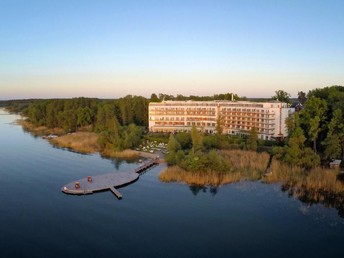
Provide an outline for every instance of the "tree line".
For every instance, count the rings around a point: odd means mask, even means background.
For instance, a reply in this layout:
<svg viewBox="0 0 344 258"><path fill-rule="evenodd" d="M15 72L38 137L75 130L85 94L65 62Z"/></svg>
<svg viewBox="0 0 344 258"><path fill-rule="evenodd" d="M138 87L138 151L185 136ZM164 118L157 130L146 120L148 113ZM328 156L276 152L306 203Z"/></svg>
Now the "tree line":
<svg viewBox="0 0 344 258"><path fill-rule="evenodd" d="M84 127L101 134L101 144L104 148L123 149L139 145L140 139L148 125L148 101L177 100L199 100L232 99L232 93L220 94L209 96L187 96L180 95L174 96L160 93L159 96L153 93L149 99L139 96L129 95L123 98L110 100L105 100L90 98L57 99L39 100L35 99L3 101L0 104L7 107L10 111L19 112L28 117L29 121L38 126L57 127L64 128L66 132L72 132ZM302 91L298 93L298 100L304 104L304 108L287 119L288 136L280 146L274 148L273 152L276 157L289 164L310 168L337 158L344 159L344 86L332 86L326 88L311 90L306 94ZM239 148L255 150L257 145L263 145L257 139L257 132L253 130L249 136L243 139L208 135L202 139L202 150L211 149L232 148L235 144ZM272 99L286 102L290 102L290 94L278 89ZM182 150L191 149L189 140L189 145L180 143ZM187 158L177 150L173 151L181 159ZM178 138L192 137L183 135ZM235 93L234 99L240 99ZM221 132L221 128L217 128L217 132ZM192 155L198 155L196 150Z"/></svg>
<svg viewBox="0 0 344 258"><path fill-rule="evenodd" d="M110 128L113 119L117 119L120 126L126 126L131 124L135 124L138 126L147 126L148 120L147 114L148 112L148 101L145 97L128 95L126 97L114 100L103 100L92 98L55 99L39 100L35 100L30 102L26 102L26 105L22 105L21 113L28 118L29 121L38 126L45 126L49 128L54 128L56 127L63 128L67 131L73 132L82 127L91 126L95 131L99 132ZM16 105L10 102L9 109L12 110L17 110ZM20 103L18 100L16 103Z"/></svg>
<svg viewBox="0 0 344 258"><path fill-rule="evenodd" d="M304 99L304 108L287 119L288 132L288 136L283 147L276 147L273 152L279 159L291 165L296 165L310 169L323 163L327 163L333 159L340 159L344 160L344 86L332 86L319 89L310 90L307 96L299 92L299 99Z"/></svg>
<svg viewBox="0 0 344 258"><path fill-rule="evenodd" d="M236 101L241 100L247 100L247 98L245 97L240 97L236 94L232 93L218 94L216 94L212 96L194 96L196 95L185 96L181 94L177 94L176 96L168 94L159 93L158 95L154 93L152 95L151 93L150 101L153 102L159 102L171 100L180 101L185 101L189 100L198 101L202 101L223 100L232 100L232 99Z"/></svg>
<svg viewBox="0 0 344 258"><path fill-rule="evenodd" d="M95 132L100 134L99 144L102 149L120 150L135 147L140 143L143 132L148 123L148 106L149 100L143 97L129 95L123 98L111 100L104 100L93 98L84 98L84 97L68 99L54 99L14 100L1 102L9 111L19 113L25 116L34 126L45 126L48 128L62 128L66 132L74 132L81 129Z"/></svg>

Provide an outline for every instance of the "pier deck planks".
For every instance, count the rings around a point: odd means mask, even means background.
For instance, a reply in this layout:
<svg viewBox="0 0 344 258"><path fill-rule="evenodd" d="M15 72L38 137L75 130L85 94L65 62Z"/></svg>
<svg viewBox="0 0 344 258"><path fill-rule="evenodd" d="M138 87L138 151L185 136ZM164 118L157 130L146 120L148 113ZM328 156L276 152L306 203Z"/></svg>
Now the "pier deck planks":
<svg viewBox="0 0 344 258"><path fill-rule="evenodd" d="M70 183L62 187L62 192L69 194L74 194L78 195L87 194L91 194L98 191L110 190L120 199L122 198L122 194L114 187L119 187L131 183L135 181L139 178L140 173L153 166L157 164L159 160L155 159L141 165L133 171L127 172L122 172L107 174L102 175L92 176L92 181L89 182L87 178L80 179ZM76 182L79 182L79 188L76 187Z"/></svg>

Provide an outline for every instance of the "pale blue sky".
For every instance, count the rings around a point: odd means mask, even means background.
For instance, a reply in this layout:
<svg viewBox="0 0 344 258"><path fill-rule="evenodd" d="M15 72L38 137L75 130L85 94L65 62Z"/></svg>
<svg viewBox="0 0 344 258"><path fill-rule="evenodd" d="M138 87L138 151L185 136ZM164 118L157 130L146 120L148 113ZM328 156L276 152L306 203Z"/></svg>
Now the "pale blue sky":
<svg viewBox="0 0 344 258"><path fill-rule="evenodd" d="M38 1L0 0L0 99L43 97L72 97L83 96L107 98L117 98L128 94L148 96L153 93L208 95L231 92L250 97L271 97L276 89L282 89L296 96L298 91L333 85L344 85L344 1L304 1L300 0L268 1L214 1L178 1L129 1L46 0Z"/></svg>

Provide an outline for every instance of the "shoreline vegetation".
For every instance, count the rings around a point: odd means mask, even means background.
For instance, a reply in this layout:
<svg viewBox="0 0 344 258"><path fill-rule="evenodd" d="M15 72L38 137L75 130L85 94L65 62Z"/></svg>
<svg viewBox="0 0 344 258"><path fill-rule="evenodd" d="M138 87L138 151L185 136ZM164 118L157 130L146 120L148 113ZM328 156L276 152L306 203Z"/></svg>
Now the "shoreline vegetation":
<svg viewBox="0 0 344 258"><path fill-rule="evenodd" d="M243 180L257 180L261 178L265 172L269 161L269 154L265 152L259 153L253 151L235 150L227 150L220 153L230 163L228 170L224 171L218 171L212 170L202 171L198 170L194 171L188 171L178 166L172 166L167 168L159 175L159 179L163 182L183 182L190 185L202 185L217 186L237 182Z"/></svg>
<svg viewBox="0 0 344 258"><path fill-rule="evenodd" d="M237 182L243 180L249 180L253 181L260 180L265 183L279 183L289 188L300 189L307 189L311 192L320 191L334 194L344 195L344 185L342 181L337 178L341 176L340 169L331 169L316 167L310 171L306 171L298 166L291 167L274 158L271 164L269 173L265 174L267 167L262 164L268 165L269 155L266 153L256 153L251 151L237 150L233 151L224 151L232 166L227 172L219 172L211 170L207 171L187 171L177 166L171 166L167 168L159 175L159 179L163 182L176 182L185 183L191 185L200 185L217 186ZM199 177L204 177L203 179Z"/></svg>
<svg viewBox="0 0 344 258"><path fill-rule="evenodd" d="M181 132L168 135L164 134L156 135L147 133L148 121L148 103L179 98L163 94L152 94L151 99L129 95L123 98L112 100L91 99L87 98L9 101L3 104L8 111L19 113L28 119L22 123L24 129L36 135L56 134L61 137L49 139L53 144L86 153L97 151L105 156L127 158L141 154L130 149L139 149L149 142L159 143L168 141L165 160L169 167L159 176L162 181L174 181L197 185L218 185L245 180L259 180L265 183L280 183L289 194L309 203L318 202L333 204L344 212L344 174L338 169L327 169L331 161L337 159L344 161L344 86L333 86L311 90L307 95L302 91L298 93L299 109L285 120L288 135L275 141L267 141L258 136L260 132L255 127L234 136L222 134L224 125L220 116L216 123L215 134L204 134L200 128L192 127L190 132ZM278 89L272 99L291 104L288 93ZM230 95L215 96L211 99L226 99ZM200 100L196 95L189 99Z"/></svg>
<svg viewBox="0 0 344 258"><path fill-rule="evenodd" d="M101 149L99 144L99 140L100 136L98 133L87 131L87 127L83 130L71 133L66 133L64 129L58 128L48 128L44 126L37 126L25 120L18 120L18 124L22 126L24 130L29 132L33 134L34 136L39 137L52 134L59 136L55 138L49 139L49 142L55 146L63 148L67 148L80 153L87 154L91 154L99 152L101 156L111 158L132 159L140 157L140 152L133 150L127 149L120 151L115 151L111 149Z"/></svg>
<svg viewBox="0 0 344 258"><path fill-rule="evenodd" d="M274 158L272 160L269 173L265 174L269 161L269 154L242 150L221 151L230 161L231 167L227 172L207 171L187 171L175 165L167 168L159 175L159 180L166 183L174 182L183 183L192 186L205 187L203 186L218 187L224 185L241 181L259 181L263 183L272 184L276 183L281 184L281 191L287 191L289 196L298 199L306 204L320 203L328 207L336 208L340 216L344 218L344 185L343 180L344 174L341 173L339 169L330 169L319 167L314 168L309 171L297 166L290 166Z"/></svg>
<svg viewBox="0 0 344 258"><path fill-rule="evenodd" d="M217 186L237 182L243 180L259 180L264 174L269 161L269 153L258 153L253 151L235 150L229 150L227 151L221 151L221 152L229 162L230 168L226 171L216 171L212 170L204 171L188 171L178 166L172 166L167 168L159 175L159 179L163 182L174 182L185 183L191 185L202 185Z"/></svg>

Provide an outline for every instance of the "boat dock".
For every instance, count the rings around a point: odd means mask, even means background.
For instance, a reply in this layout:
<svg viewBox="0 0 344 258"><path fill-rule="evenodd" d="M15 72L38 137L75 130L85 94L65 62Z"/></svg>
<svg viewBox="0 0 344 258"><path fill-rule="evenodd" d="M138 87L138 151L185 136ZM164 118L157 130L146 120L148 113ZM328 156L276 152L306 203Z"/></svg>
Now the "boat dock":
<svg viewBox="0 0 344 258"><path fill-rule="evenodd" d="M89 176L86 178L80 179L70 183L62 187L61 191L67 194L81 195L90 194L101 191L110 190L115 194L118 199L122 199L122 194L115 188L124 186L138 180L140 174L147 170L149 168L154 166L158 164L159 162L158 158L156 158L142 164L133 171L115 173L93 176Z"/></svg>

